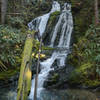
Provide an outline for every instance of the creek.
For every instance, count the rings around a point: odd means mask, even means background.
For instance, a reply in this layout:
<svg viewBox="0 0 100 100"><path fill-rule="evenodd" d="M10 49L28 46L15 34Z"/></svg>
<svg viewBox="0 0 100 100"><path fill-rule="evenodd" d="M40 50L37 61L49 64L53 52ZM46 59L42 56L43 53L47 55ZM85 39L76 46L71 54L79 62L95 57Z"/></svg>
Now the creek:
<svg viewBox="0 0 100 100"><path fill-rule="evenodd" d="M38 31L39 30L40 35L42 38L44 34L51 14L57 11L61 12L60 13L58 20L52 31L53 35L52 33L50 40L49 47L55 48L59 48L58 49L53 51L50 58L48 58L45 60L40 62L40 68L41 70L38 77L38 83L37 96L38 100L98 100L97 98L99 93L93 93L89 91L83 90L72 89L62 90L48 90L43 87L43 85L48 76L50 71L54 70L53 65L54 62L57 61L57 67L62 68L64 67L66 63L67 55L68 55L70 51L70 47L71 37L73 30L73 19L71 11L71 4L67 3L64 4L62 8L61 6L58 2L54 1L52 5L52 8L50 12L34 19L28 24L30 30L34 30ZM12 85L8 88L2 88L2 91L0 88L0 100L16 100L16 86ZM34 94L34 86L35 80L33 77L32 82L31 90L29 96L29 100L33 100ZM57 42L58 39L58 43L54 43ZM49 36L50 32L48 35Z"/></svg>

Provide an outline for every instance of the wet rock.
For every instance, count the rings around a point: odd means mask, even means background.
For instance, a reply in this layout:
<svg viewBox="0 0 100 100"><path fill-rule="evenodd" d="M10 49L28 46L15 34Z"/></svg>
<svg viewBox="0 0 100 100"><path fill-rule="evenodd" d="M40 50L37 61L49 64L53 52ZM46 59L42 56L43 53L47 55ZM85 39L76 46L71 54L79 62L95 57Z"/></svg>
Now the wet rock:
<svg viewBox="0 0 100 100"><path fill-rule="evenodd" d="M94 92L100 92L100 86L99 86L92 91Z"/></svg>
<svg viewBox="0 0 100 100"><path fill-rule="evenodd" d="M55 12L50 15L50 16L47 26L46 30L43 36L43 43L46 45L50 45L51 38L53 34L53 33L56 23L58 20L60 12L58 11Z"/></svg>
<svg viewBox="0 0 100 100"><path fill-rule="evenodd" d="M57 89L61 89L68 88L68 82L69 76L73 69L73 67L68 65L62 67L56 66L57 65L57 61L55 61L53 65L56 65L54 66L54 70L50 71L47 79L44 83L44 87L50 89L55 89L53 88Z"/></svg>

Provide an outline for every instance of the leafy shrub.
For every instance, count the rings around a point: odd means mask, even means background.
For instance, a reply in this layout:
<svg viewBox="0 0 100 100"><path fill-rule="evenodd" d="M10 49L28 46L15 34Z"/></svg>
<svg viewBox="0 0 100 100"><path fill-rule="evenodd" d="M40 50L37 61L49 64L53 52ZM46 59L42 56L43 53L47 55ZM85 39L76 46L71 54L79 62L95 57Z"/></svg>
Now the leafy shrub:
<svg viewBox="0 0 100 100"><path fill-rule="evenodd" d="M98 81L100 80L100 53L99 55L100 51L100 29L98 25L98 27L94 27L92 24L89 29L87 31L85 35L80 37L81 38L77 39L78 41L77 43L73 45L72 55L71 53L68 58L69 63L76 67L75 71L74 71L71 76L71 80L74 84L74 82L83 84L84 83L89 82L86 80L92 81L93 79L95 83L95 80ZM89 70L86 69L90 68L89 69Z"/></svg>
<svg viewBox="0 0 100 100"><path fill-rule="evenodd" d="M21 56L22 50L25 38L25 34L24 33L24 37L20 30L18 30L8 26L4 26L0 25L0 62L1 60L3 64L9 68L9 67L13 67L18 66L21 59L20 60ZM1 63L0 65L1 67Z"/></svg>
<svg viewBox="0 0 100 100"><path fill-rule="evenodd" d="M10 25L15 27L20 28L22 27L24 23L24 19L21 17L13 17L9 16L8 18Z"/></svg>

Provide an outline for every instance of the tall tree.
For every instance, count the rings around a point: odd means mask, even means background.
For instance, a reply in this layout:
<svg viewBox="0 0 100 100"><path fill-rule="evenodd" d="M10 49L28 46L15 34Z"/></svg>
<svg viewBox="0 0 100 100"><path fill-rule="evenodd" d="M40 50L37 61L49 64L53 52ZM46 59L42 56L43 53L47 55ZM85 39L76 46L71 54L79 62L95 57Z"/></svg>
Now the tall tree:
<svg viewBox="0 0 100 100"><path fill-rule="evenodd" d="M98 4L98 0L93 0L95 1L94 5L95 4L94 6L95 10L95 25L98 25L99 21L99 17Z"/></svg>
<svg viewBox="0 0 100 100"><path fill-rule="evenodd" d="M7 1L9 0L1 0L1 23L4 24L5 22L6 15L7 9Z"/></svg>

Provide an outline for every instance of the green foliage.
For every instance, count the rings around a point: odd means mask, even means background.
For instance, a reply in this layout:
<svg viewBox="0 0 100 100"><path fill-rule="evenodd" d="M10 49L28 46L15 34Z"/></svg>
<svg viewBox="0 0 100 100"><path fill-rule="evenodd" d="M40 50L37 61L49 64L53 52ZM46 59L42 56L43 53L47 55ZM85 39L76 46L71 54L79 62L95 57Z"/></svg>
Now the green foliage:
<svg viewBox="0 0 100 100"><path fill-rule="evenodd" d="M77 38L81 37L79 36L84 36L86 31L88 30L88 26L92 23L93 15L94 17L93 10L93 4L92 0L91 2L88 0L71 0L72 4L72 10L74 18L74 24L75 22L74 29L74 35L75 33L74 39L74 43L77 42Z"/></svg>
<svg viewBox="0 0 100 100"><path fill-rule="evenodd" d="M18 28L21 28L22 27L24 23L24 19L21 17L13 17L9 16L8 18L8 22L9 22L11 26Z"/></svg>
<svg viewBox="0 0 100 100"><path fill-rule="evenodd" d="M2 63L4 62L0 61L0 70L3 71L7 70L7 67Z"/></svg>
<svg viewBox="0 0 100 100"><path fill-rule="evenodd" d="M51 16L56 16L60 15L60 11L56 11L52 13Z"/></svg>
<svg viewBox="0 0 100 100"><path fill-rule="evenodd" d="M100 82L98 83L98 82L100 79L100 53L99 55L100 51L100 40L99 42L100 38L100 29L98 25L98 27L94 27L92 24L89 29L87 31L85 35L86 36L81 36L78 40L77 38L78 42L77 43L73 45L73 49L72 54L68 57L69 61L69 63L73 65L74 66L76 66L76 68L72 73L71 77L70 78L72 83L77 83L77 84L79 83L83 85L85 84L86 85L91 85L89 86L94 85L92 86L96 85L95 83L100 84ZM88 83L93 80L93 84L88 84Z"/></svg>
<svg viewBox="0 0 100 100"><path fill-rule="evenodd" d="M84 84L85 85L91 87L96 87L100 85L100 81L98 80L86 80Z"/></svg>
<svg viewBox="0 0 100 100"><path fill-rule="evenodd" d="M56 73L52 76L51 80L52 78L52 82L58 82L56 81L60 78L59 77L58 73Z"/></svg>
<svg viewBox="0 0 100 100"><path fill-rule="evenodd" d="M95 57L95 61L100 62L100 54Z"/></svg>
<svg viewBox="0 0 100 100"><path fill-rule="evenodd" d="M93 66L93 63L92 65L89 61L88 63L82 65L78 68L75 69L72 73L70 77L71 82L74 83L78 83L76 84L81 83L83 83L86 78L87 80L88 76L89 78L92 73L92 70L91 70Z"/></svg>
<svg viewBox="0 0 100 100"><path fill-rule="evenodd" d="M51 30L53 30L55 26L57 21L58 21L58 18L60 14L60 11L56 11L51 14L49 19L48 22L45 33L43 36L43 41L45 45L50 45L50 41L52 40L50 40L53 33L53 31ZM52 34L49 34L50 33Z"/></svg>
<svg viewBox="0 0 100 100"><path fill-rule="evenodd" d="M49 21L49 24L52 25L54 24L58 15L60 15L60 11L55 11L55 12L51 14Z"/></svg>
<svg viewBox="0 0 100 100"><path fill-rule="evenodd" d="M17 67L13 69L9 69L4 72L5 71L0 72L0 80L8 79L17 74L19 70L19 67Z"/></svg>
<svg viewBox="0 0 100 100"><path fill-rule="evenodd" d="M5 67L9 67L8 68L13 66L14 67L19 65L20 61L21 53L22 53L22 49L25 38L25 33L23 37L23 34L21 32L21 31L11 27L5 26L0 25L0 46L1 44L0 49L0 61L5 65L7 66Z"/></svg>
<svg viewBox="0 0 100 100"><path fill-rule="evenodd" d="M43 14L49 12L49 11L51 8L51 3L49 2L39 3L41 2L34 3L30 2L26 4L27 5L21 6L19 7L21 15L21 16L24 20L24 23L27 25L28 22L32 20L34 20L32 19Z"/></svg>

